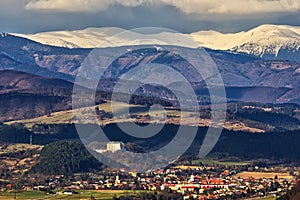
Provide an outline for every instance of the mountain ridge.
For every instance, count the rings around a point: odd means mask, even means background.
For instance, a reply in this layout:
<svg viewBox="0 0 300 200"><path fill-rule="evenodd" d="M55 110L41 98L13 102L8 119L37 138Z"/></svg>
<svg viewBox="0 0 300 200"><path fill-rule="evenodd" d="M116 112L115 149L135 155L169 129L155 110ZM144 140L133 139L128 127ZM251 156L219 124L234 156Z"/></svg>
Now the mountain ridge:
<svg viewBox="0 0 300 200"><path fill-rule="evenodd" d="M184 45L189 39L203 47L215 50L220 50L229 51L233 53L243 53L266 59L273 59L288 60L300 62L300 27L296 26L280 25L265 24L252 29L248 31L244 31L236 33L222 33L212 30L195 32L190 34L182 34L174 32L161 32L150 35L149 43L163 45L174 42L176 43L176 38L187 37L186 41L179 41ZM34 34L12 34L17 36L27 38L44 44L70 48L94 48L109 47L146 44L145 43L146 38L142 34L138 34L134 28L132 31L114 27L108 27L104 28L87 28L82 30L66 31L43 32Z"/></svg>
<svg viewBox="0 0 300 200"><path fill-rule="evenodd" d="M276 88L270 92L263 92L264 95L260 95L254 96L254 90L242 89L239 96L232 96L231 100L256 101L275 103L295 103L299 104L300 64L295 62L266 60L248 55L226 51L205 49L217 66L222 77L226 88ZM5 37L0 37L0 70L7 70L7 69L26 72L32 74L46 77L62 79L73 82L77 73L86 57L90 53L91 49L70 49L45 45L23 38L7 34ZM99 90L107 92L110 92L115 83L114 80L116 80L129 70L141 64L149 64L153 63L167 65L179 71L184 76L190 78L192 83L196 79L202 82L201 77L196 77L192 70L185 70L191 68L188 62L175 53L167 52L162 45L158 51L158 46L154 45L149 51L142 46L138 50L132 51L128 51L131 47L122 47L127 53L120 57L115 59L111 66L107 68L107 75L114 71L115 77L106 76L105 79L115 78L111 81L102 82ZM109 54L119 50L120 47L104 48ZM100 59L98 64L105 63L104 59ZM150 93L160 94L152 89ZM188 53L189 48L182 48ZM270 93L270 98L264 96ZM268 91L265 89L260 89L260 91Z"/></svg>

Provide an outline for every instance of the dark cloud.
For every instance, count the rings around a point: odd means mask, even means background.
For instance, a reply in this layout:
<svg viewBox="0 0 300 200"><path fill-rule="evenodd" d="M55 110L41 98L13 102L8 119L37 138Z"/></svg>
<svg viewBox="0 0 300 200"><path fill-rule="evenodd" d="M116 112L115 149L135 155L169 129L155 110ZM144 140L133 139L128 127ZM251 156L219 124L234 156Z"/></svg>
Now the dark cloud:
<svg viewBox="0 0 300 200"><path fill-rule="evenodd" d="M125 6L118 4L112 6L108 6L107 9L95 12L70 12L35 10L23 9L28 1L24 0L2 0L0 4L0 31L6 32L31 33L54 30L65 30L82 29L88 27L116 26L128 29L140 27L161 27L173 29L185 33L211 29L223 32L236 32L242 30L247 30L261 24L277 24L300 25L300 12L259 13L243 15L223 14L215 14L187 13L172 5L165 4L148 6Z"/></svg>

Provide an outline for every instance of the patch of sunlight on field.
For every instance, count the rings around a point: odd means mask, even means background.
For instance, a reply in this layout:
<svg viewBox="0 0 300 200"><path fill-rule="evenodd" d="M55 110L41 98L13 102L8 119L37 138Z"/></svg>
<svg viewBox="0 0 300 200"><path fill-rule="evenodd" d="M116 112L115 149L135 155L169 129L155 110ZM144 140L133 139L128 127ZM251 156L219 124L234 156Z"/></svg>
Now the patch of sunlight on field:
<svg viewBox="0 0 300 200"><path fill-rule="evenodd" d="M78 194L68 195L61 194L48 199L58 200L56 199L76 200L80 198L82 200L88 200L92 197L91 196L95 197L95 199L100 200L110 200L115 196L119 197L120 196L127 196L138 193L142 192L146 192L144 191L140 191L122 190L80 190L82 191L78 191L77 190Z"/></svg>
<svg viewBox="0 0 300 200"><path fill-rule="evenodd" d="M7 122L4 124L12 125L10 124L19 123L24 124L27 128L31 129L34 124L56 124L81 123L93 123L95 107L99 107L99 109L109 113L113 112L111 107L112 105L110 101L106 103L91 107L87 107L74 110L69 110L65 111L55 112L51 114L31 119L19 120ZM122 115L126 109L131 109L131 115L147 115L149 113L146 106L137 105L133 105L119 102L113 102L114 111L122 114L114 119L107 119L103 120L104 124L116 122L130 122L129 116L125 115L126 114ZM166 115L170 115L176 117L180 116L182 114L178 111L174 110L168 110ZM162 116L164 113L164 111L154 111L149 114L153 117ZM184 113L183 116L187 116L192 115L189 113Z"/></svg>
<svg viewBox="0 0 300 200"><path fill-rule="evenodd" d="M69 110L56 112L49 114L51 115L46 115L32 119L18 120L4 123L10 125L16 123L21 123L25 125L26 127L30 129L34 124L53 124L72 123L76 121L76 119L74 119L74 112L77 116L75 117L83 120L82 123L89 123L88 119L92 118L96 106L92 106L94 107L87 107L74 110ZM97 105L100 109L105 111L106 112L111 112L111 104L112 103L108 102L100 105ZM115 103L115 109L117 110L126 108L128 105L124 103ZM129 106L133 106L135 105L131 105Z"/></svg>
<svg viewBox="0 0 300 200"><path fill-rule="evenodd" d="M15 195L15 192L11 191L7 191L9 192L0 192L0 200L10 200L14 199L14 198L16 194L16 199L28 200L35 199L42 199L50 195L45 194L47 193L36 191L25 191L17 192Z"/></svg>
<svg viewBox="0 0 300 200"><path fill-rule="evenodd" d="M288 173L284 173L268 172L242 172L237 174L233 177L237 178L240 177L240 178L244 178L245 179L251 177L258 179L263 178L274 178L276 176L279 178L287 179L291 179L295 178Z"/></svg>
<svg viewBox="0 0 300 200"><path fill-rule="evenodd" d="M276 200L278 198L274 197L268 197L264 198L260 198L263 200Z"/></svg>
<svg viewBox="0 0 300 200"><path fill-rule="evenodd" d="M14 153L22 151L26 151L34 149L40 150L44 147L41 145L34 145L18 143L19 144L11 144L6 147L2 149L0 149L0 155L6 153Z"/></svg>
<svg viewBox="0 0 300 200"><path fill-rule="evenodd" d="M142 191L120 190L79 190L81 191L77 191L76 190L77 194L62 194L50 195L43 192L35 191L26 191L18 192L16 193L16 197L18 199L26 200L39 199L45 199L56 200L60 199L71 200L79 200L77 199L85 200L89 200L92 196L96 198L98 200L109 200L116 196L118 197L124 195L122 196L127 196L143 192L147 192L146 191ZM15 195L15 194L12 190L11 192L0 192L0 200L13 200Z"/></svg>
<svg viewBox="0 0 300 200"><path fill-rule="evenodd" d="M128 104L120 102L113 102L114 111L119 114L111 118L106 118L100 121L95 119L95 108L97 107L107 113L112 113L112 104L109 100L107 102L96 106L81 108L80 109L63 111L52 113L51 114L31 119L20 120L7 122L5 123L9 125L16 123L20 123L25 125L30 130L34 124L62 124L79 123L84 124L93 123L97 123L101 125L105 125L113 123L119 123L130 122L145 123L168 124L181 125L192 126L196 126L203 127L212 125L210 119L202 118L198 119L193 112L185 111L181 111L170 108L166 110L162 109L158 110L152 109L150 113L149 110L146 106ZM258 129L249 127L242 123L236 123L226 122L225 124L221 124L225 129L230 130L244 131L251 132L255 133L256 132L260 133L265 131ZM130 108L130 116L124 112ZM151 116L151 120L146 118L147 114ZM134 116L140 116L138 117L132 117ZM144 116L141 118L139 117Z"/></svg>
<svg viewBox="0 0 300 200"><path fill-rule="evenodd" d="M215 160L212 158L202 158L204 159L193 160L192 163L195 164L199 164L201 163L209 166L220 165L229 167L232 166L242 166L249 165L251 164L250 160L249 162L245 161L241 162L223 162Z"/></svg>

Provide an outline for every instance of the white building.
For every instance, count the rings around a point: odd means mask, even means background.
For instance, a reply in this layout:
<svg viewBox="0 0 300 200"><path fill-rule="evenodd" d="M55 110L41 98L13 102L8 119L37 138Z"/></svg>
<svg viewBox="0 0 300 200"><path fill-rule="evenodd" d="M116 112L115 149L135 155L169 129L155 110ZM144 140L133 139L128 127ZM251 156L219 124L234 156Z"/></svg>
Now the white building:
<svg viewBox="0 0 300 200"><path fill-rule="evenodd" d="M121 142L112 141L108 143L107 144L107 151L115 152L118 151L125 151L124 144L125 143Z"/></svg>
<svg viewBox="0 0 300 200"><path fill-rule="evenodd" d="M106 149L95 149L96 152L101 153L109 152L124 151L122 152L126 151L125 146L124 148L124 143L122 142L112 141L108 143L107 142Z"/></svg>

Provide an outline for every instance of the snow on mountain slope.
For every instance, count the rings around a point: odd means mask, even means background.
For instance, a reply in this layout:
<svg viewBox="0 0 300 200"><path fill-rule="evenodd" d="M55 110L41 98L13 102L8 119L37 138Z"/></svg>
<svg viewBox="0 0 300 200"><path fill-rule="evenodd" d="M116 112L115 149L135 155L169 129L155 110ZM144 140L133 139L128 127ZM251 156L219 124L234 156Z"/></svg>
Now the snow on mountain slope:
<svg viewBox="0 0 300 200"><path fill-rule="evenodd" d="M131 45L153 44L168 45L166 44L194 47L202 46L208 48L216 50L225 50L235 52L244 53L268 59L285 59L300 62L300 27L296 27L283 25L262 25L251 30L242 32L225 34L214 31L202 31L184 35L179 33L171 32L162 32L149 35L141 34L134 31L129 31L119 28L89 28L81 30L71 31L44 32L31 35L21 34L13 34L18 36L27 38L48 45L72 48L85 48L108 47Z"/></svg>
<svg viewBox="0 0 300 200"><path fill-rule="evenodd" d="M249 31L230 34L223 34L218 32L212 31L202 31L191 34L192 38L203 46L208 48L222 50L228 50L250 54L262 57L266 54L270 54L276 57L281 49L286 49L298 51L300 47L300 27L296 27L280 25L263 25Z"/></svg>
<svg viewBox="0 0 300 200"><path fill-rule="evenodd" d="M13 34L13 35L26 38L40 43L55 46L71 48L92 48L97 47L98 44L102 42L106 41L109 37L110 36L124 30L120 28L110 27L108 28L88 28L83 30L65 31L42 32L41 33L33 34Z"/></svg>
<svg viewBox="0 0 300 200"><path fill-rule="evenodd" d="M126 30L121 28L111 27L106 28L89 28L81 30L69 31L45 32L34 34L11 34L13 35L26 38L40 43L55 46L71 48L91 48L123 46L138 45L152 44L165 45L173 45L193 47L197 47L200 45L191 39L188 35L183 34L174 32L168 32L152 33L150 32L156 30L149 28L148 30L151 34L147 34L147 28L144 30L143 29L134 31ZM146 34L143 34L144 31Z"/></svg>

